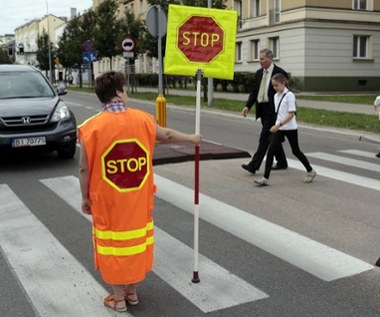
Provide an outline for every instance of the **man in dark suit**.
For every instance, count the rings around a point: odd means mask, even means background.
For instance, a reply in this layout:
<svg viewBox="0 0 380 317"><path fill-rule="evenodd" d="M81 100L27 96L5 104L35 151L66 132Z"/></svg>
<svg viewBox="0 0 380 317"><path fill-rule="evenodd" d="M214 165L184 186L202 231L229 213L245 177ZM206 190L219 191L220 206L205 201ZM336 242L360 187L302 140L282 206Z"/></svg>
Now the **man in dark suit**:
<svg viewBox="0 0 380 317"><path fill-rule="evenodd" d="M255 103L256 115L256 119L261 118L262 127L258 147L250 162L247 164L242 164L243 169L253 174L258 170L266 154L270 141L270 128L275 124L275 112L274 99L275 91L271 82L271 77L278 73L283 73L287 79L288 77L287 72L273 63L273 54L271 50L267 49L260 50L259 60L262 67L256 73L254 85L247 101L242 111L242 115L246 117L248 112ZM282 145L281 145L275 155L277 163L272 169L286 169L288 166L287 160Z"/></svg>

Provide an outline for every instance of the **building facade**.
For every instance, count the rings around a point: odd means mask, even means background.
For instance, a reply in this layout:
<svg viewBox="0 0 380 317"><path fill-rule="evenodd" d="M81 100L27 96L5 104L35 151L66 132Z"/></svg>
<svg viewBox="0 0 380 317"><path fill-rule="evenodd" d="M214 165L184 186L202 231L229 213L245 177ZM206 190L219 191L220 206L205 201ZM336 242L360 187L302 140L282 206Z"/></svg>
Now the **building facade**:
<svg viewBox="0 0 380 317"><path fill-rule="evenodd" d="M377 91L380 86L380 1L376 0L281 0L234 0L229 7L238 11L239 20L236 50L236 71L254 71L260 67L258 60L259 51L263 48L270 48L274 53L274 62L288 71L294 80L298 89L304 91Z"/></svg>
<svg viewBox="0 0 380 317"><path fill-rule="evenodd" d="M380 86L380 0L248 0L225 0L227 9L236 10L239 16L238 29L236 43L236 56L235 71L244 71L255 72L260 66L258 58L260 49L269 48L274 52L274 62L285 69L290 73L296 88L302 91L377 91ZM120 0L120 7L126 7L134 13L136 17L144 20L149 6L146 0ZM136 61L136 72L148 72L157 70L156 61L141 55Z"/></svg>
<svg viewBox="0 0 380 317"><path fill-rule="evenodd" d="M35 19L28 22L15 29L15 43L16 49L18 53L20 53L16 55L16 63L23 64L33 65L37 65L36 54L38 49L37 42L38 37L42 35L44 31L49 34L50 41L51 41L55 47L57 44L56 29L62 27L66 22L66 18L61 18L51 14L49 14L40 19ZM21 50L24 54L20 54Z"/></svg>

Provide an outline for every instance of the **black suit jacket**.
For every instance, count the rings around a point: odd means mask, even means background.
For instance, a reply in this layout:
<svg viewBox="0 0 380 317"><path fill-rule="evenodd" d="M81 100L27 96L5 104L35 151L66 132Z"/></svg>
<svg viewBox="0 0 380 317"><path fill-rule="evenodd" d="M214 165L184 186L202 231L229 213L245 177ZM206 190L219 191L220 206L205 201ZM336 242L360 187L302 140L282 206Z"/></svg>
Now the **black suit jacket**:
<svg viewBox="0 0 380 317"><path fill-rule="evenodd" d="M257 98L263 73L263 67L256 72L255 77L255 81L251 92L245 106L247 106L250 110L254 103L255 104L256 114L256 119L261 117L262 115L262 110L260 105L257 101ZM271 114L275 115L274 96L276 93L271 82L269 83L268 92L268 99L270 106L270 110ZM288 79L288 75L286 71L279 67L274 64L273 73L272 71L272 76L278 73L282 73Z"/></svg>

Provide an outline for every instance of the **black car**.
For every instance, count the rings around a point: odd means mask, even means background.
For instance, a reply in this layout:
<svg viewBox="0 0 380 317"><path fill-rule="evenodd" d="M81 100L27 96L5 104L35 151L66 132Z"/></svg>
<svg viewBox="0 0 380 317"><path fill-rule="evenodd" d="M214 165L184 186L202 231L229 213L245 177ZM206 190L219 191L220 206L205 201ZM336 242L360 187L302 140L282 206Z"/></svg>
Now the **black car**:
<svg viewBox="0 0 380 317"><path fill-rule="evenodd" d="M60 158L72 158L75 154L76 150L77 130L75 117L59 96L67 93L66 89L60 88L56 91L43 74L36 67L21 65L0 65L0 150L37 149L52 151L56 150Z"/></svg>

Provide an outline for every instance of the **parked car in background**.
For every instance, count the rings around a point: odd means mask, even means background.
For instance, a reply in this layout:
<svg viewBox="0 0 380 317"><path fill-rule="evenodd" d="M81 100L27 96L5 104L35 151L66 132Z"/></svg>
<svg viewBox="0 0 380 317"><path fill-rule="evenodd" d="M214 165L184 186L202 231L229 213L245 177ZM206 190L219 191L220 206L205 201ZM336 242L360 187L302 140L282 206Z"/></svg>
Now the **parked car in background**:
<svg viewBox="0 0 380 317"><path fill-rule="evenodd" d="M8 150L15 151L18 149L27 149L55 151L56 150L60 158L71 158L75 155L76 149L77 131L76 120L73 114L59 96L67 93L66 88L60 88L56 91L44 75L35 67L23 65L0 65L0 151Z"/></svg>

